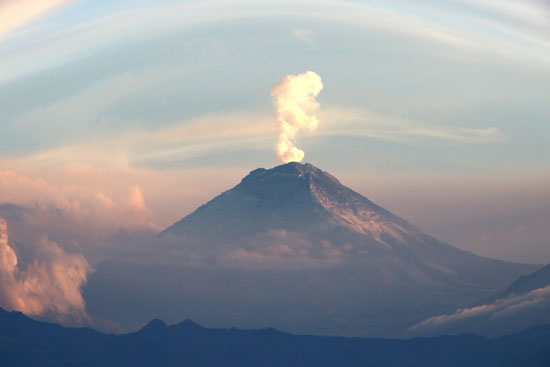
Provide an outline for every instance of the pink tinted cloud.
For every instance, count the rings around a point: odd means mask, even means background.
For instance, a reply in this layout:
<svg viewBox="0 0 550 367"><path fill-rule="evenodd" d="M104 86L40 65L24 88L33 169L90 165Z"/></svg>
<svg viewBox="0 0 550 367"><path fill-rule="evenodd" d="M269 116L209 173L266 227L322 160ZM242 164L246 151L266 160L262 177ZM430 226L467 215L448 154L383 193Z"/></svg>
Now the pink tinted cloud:
<svg viewBox="0 0 550 367"><path fill-rule="evenodd" d="M73 0L4 0L0 2L0 39L7 33L24 25L64 4L65 4Z"/></svg>
<svg viewBox="0 0 550 367"><path fill-rule="evenodd" d="M300 233L290 232L283 230L270 230L255 235L251 241L241 246L233 247L225 254L220 257L219 261L224 265L230 267L261 268L294 268L328 266L338 264L343 262L346 255L345 250L345 246L335 246L328 241L322 240L310 239Z"/></svg>
<svg viewBox="0 0 550 367"><path fill-rule="evenodd" d="M56 244L45 237L35 244L34 251L31 256L32 260L24 267L19 264L17 254L9 242L7 222L0 217L0 306L8 310L17 310L29 315L37 315L48 313L56 315L61 319L70 316L73 320L77 319L86 320L85 303L81 293L82 287L85 283L91 268L83 256L76 254L69 254Z"/></svg>
<svg viewBox="0 0 550 367"><path fill-rule="evenodd" d="M152 219L152 211L146 206L145 198L141 189L138 185L134 184L118 190L118 194L105 192L96 186L77 183L72 183L68 179L66 184L58 184L52 183L41 177L34 178L12 171L0 171L0 203L9 203L44 209L53 208L58 210L75 221L85 222L97 226L109 228L125 226L129 227L148 226Z"/></svg>

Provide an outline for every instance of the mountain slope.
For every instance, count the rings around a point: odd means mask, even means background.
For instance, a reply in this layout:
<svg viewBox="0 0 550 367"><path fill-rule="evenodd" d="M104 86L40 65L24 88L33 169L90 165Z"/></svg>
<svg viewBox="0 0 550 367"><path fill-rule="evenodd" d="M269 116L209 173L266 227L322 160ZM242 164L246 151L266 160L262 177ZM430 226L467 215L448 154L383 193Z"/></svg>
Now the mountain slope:
<svg viewBox="0 0 550 367"><path fill-rule="evenodd" d="M204 235L208 233L221 237L240 238L259 232L276 229L306 232L326 231L339 226L366 235L373 235L380 241L379 234L382 230L395 234L411 229L409 224L381 208L355 192L340 184L337 179L309 164L303 165L293 162L269 170L261 169L254 170L235 187L202 206L193 213L168 228L163 232L184 235ZM380 227L383 223L388 227Z"/></svg>
<svg viewBox="0 0 550 367"><path fill-rule="evenodd" d="M217 246L222 252L232 248L240 248L252 253L265 253L267 247L273 252L286 250L287 257L296 257L305 252L311 257L342 262L359 260L377 264L388 281L400 283L406 277L415 281L434 286L445 284L463 285L480 289L498 289L519 276L535 269L531 266L521 265L480 257L453 247L423 233L416 227L341 184L336 178L311 165L292 162L269 170L263 169L254 170L235 187L223 193L165 230L160 235L172 234L180 237L188 244L212 248ZM302 240L308 243L307 247L294 245Z"/></svg>
<svg viewBox="0 0 550 367"><path fill-rule="evenodd" d="M521 277L516 280L509 285L503 292L498 294L493 298L503 298L512 295L521 295L529 292L534 290L544 288L550 286L550 264L539 269L533 273Z"/></svg>
<svg viewBox="0 0 550 367"><path fill-rule="evenodd" d="M3 365L13 367L42 366L160 366L217 366L284 366L317 367L343 365L350 366L453 366L486 367L547 366L550 361L550 326L546 325L530 329L518 334L492 339L471 335L403 340L346 338L338 337L299 336L280 332L274 329L249 330L229 329L207 329L188 320L175 325L168 326L159 320L154 320L137 332L123 335L105 335L89 329L73 329L35 321L15 312L10 313L0 309L0 360Z"/></svg>

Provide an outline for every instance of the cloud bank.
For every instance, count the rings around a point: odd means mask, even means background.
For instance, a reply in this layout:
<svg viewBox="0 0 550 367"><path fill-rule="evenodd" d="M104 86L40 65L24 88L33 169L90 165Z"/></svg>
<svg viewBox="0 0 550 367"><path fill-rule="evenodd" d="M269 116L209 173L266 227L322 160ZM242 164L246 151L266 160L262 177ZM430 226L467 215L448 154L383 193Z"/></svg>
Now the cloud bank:
<svg viewBox="0 0 550 367"><path fill-rule="evenodd" d="M8 230L6 221L0 217L0 306L8 310L15 310L30 315L53 314L62 320L69 317L82 320L86 319L85 303L81 293L82 287L85 283L91 268L83 256L67 253L55 243L44 237L37 245L31 259L25 267L21 266L17 255L8 241Z"/></svg>
<svg viewBox="0 0 550 367"><path fill-rule="evenodd" d="M278 142L275 148L277 160L282 163L294 161L300 162L304 156L304 151L296 147L295 142L297 134L300 130L305 129L311 132L315 130L319 122L318 118L313 114L319 107L319 103L315 100L320 91L324 88L319 75L312 71L308 71L298 75L289 75L271 88L271 94L275 100L276 111L275 115L281 130Z"/></svg>
<svg viewBox="0 0 550 367"><path fill-rule="evenodd" d="M96 225L104 228L120 227L149 226L152 214L146 205L144 196L139 186L135 184L115 190L107 190L99 186L99 182L92 182L93 177L98 177L99 173L86 165L68 166L55 172L58 179L56 183L42 177L32 177L18 172L7 170L0 170L0 204L9 203L20 205L45 211L56 211L65 217L65 220L73 220L73 225L77 222L90 226ZM78 182L79 178L87 180L85 184Z"/></svg>

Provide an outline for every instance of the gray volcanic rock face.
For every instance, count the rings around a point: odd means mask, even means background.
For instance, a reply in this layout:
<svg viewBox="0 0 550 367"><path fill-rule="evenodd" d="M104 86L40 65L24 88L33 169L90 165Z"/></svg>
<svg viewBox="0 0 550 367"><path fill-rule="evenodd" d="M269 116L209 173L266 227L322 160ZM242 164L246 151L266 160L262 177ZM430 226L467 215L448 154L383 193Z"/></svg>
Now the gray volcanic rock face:
<svg viewBox="0 0 550 367"><path fill-rule="evenodd" d="M293 162L269 170L259 169L252 171L239 185L217 197L165 230L162 234L169 233L192 239L212 239L219 245L237 242L241 243L254 235L279 230L355 245L358 240L364 248L390 248L397 242L403 242L403 236L417 237L422 234L407 222L378 206L359 194L344 186L334 177L309 164L304 165Z"/></svg>
<svg viewBox="0 0 550 367"><path fill-rule="evenodd" d="M296 333L365 336L397 336L408 328L436 314L451 312L501 291L519 276L532 272L534 267L485 258L460 250L423 233L419 229L343 185L334 177L309 164L289 163L269 169L255 169L236 186L218 196L162 232L157 239L156 251L164 251L173 260L169 266L110 263L100 264L90 279L84 292L89 310L107 319L122 320L130 327L138 320L159 317L174 321L192 317L205 325L251 327L271 326ZM120 312L115 315L111 303L119 305ZM112 289L106 304L105 289ZM146 289L155 289L154 297L148 295Z"/></svg>

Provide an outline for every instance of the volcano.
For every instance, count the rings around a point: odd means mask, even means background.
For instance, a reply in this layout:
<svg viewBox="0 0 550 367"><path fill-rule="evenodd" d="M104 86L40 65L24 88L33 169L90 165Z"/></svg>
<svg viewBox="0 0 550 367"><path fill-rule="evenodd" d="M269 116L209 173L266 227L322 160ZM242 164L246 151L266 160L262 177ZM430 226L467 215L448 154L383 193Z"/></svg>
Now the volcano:
<svg viewBox="0 0 550 367"><path fill-rule="evenodd" d="M251 172L236 186L213 199L163 231L160 235L177 237L183 247L211 252L218 263L240 266L255 264L258 269L285 268L299 267L310 270L307 275L286 280L289 284L279 286L290 291L294 286L297 297L310 297L319 301L317 306L326 309L327 318L337 319L336 324L347 324L349 335L396 335L393 332L422 317L470 304L503 290L511 281L536 269L533 265L517 264L479 256L452 246L424 233L418 228L342 184L333 176L312 165L293 162L268 169L259 168ZM336 326L334 330L341 334L343 329ZM313 330L293 330L300 332ZM295 300L297 306L302 302Z"/></svg>
<svg viewBox="0 0 550 367"><path fill-rule="evenodd" d="M147 252L147 263L108 261L97 265L84 291L89 311L105 319L116 320L127 330L132 330L146 320L156 317L172 322L190 318L208 326L253 328L270 327L301 334L398 337L407 335L409 328L432 316L450 313L461 307L467 307L502 291L514 280L535 270L537 266L511 263L483 257L456 248L424 233L418 228L343 185L335 177L309 164L289 163L269 169L260 168L249 173L238 185L216 197L163 231L156 237L154 246L142 246Z"/></svg>
<svg viewBox="0 0 550 367"><path fill-rule="evenodd" d="M365 262L365 266L376 266L378 274L398 283L404 278L428 285L454 284L466 286L475 289L496 289L533 270L533 266L517 264L481 257L454 247L424 233L412 224L377 205L365 197L343 185L333 176L310 164L292 162L269 169L260 168L251 172L236 186L213 199L163 231L160 235L173 234L189 245L209 246L223 253L235 248L252 253L266 253L278 247L290 259L302 256L322 260L334 260L333 263Z"/></svg>
<svg viewBox="0 0 550 367"><path fill-rule="evenodd" d="M364 197L341 184L335 177L311 165L292 162L268 170L261 168L254 170L235 187L223 193L162 232L187 237L202 237L206 236L227 241L239 241L259 233L276 230L281 230L325 237L334 239L351 236L362 243L362 249L390 248L403 240L402 236L412 235L416 237L420 232L404 220L381 208Z"/></svg>

